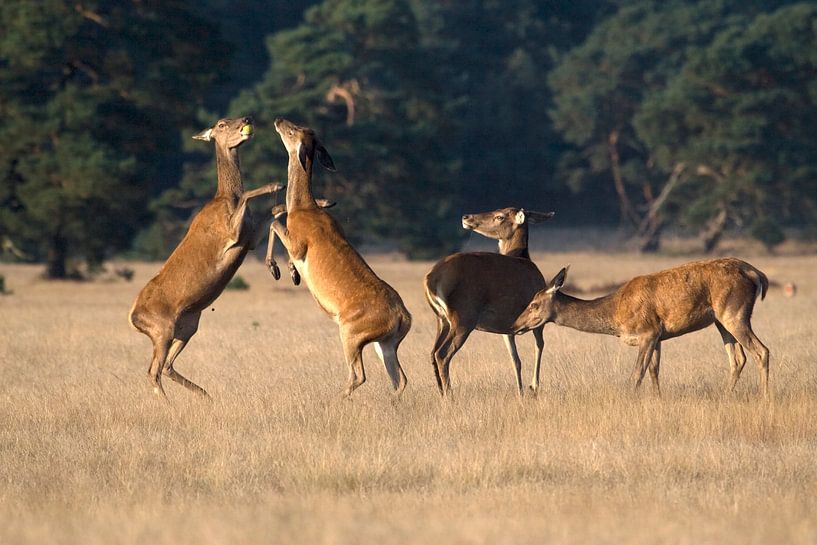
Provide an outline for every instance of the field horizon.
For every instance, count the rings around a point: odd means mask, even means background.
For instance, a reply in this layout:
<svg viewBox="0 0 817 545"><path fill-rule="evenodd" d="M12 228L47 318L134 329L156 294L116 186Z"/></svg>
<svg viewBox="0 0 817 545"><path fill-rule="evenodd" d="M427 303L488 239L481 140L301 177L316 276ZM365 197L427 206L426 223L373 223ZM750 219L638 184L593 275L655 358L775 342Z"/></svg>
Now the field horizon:
<svg viewBox="0 0 817 545"><path fill-rule="evenodd" d="M130 328L126 317L136 294L162 264L127 263L136 272L132 282L46 282L40 278L41 266L0 264L10 296L0 296L0 355L4 370L0 406L0 543L472 543L817 543L817 417L817 343L814 338L817 284L814 255L737 254L768 274L773 285L766 299L755 306L753 329L771 351L770 401L760 400L755 362L749 359L733 396L723 394L729 368L718 332L712 327L663 343L660 400L646 383L635 394L628 376L637 352L614 339L547 325L539 396L517 397L509 359L500 336L475 332L451 364L453 398L440 399L429 357L435 326L420 283L432 262L408 262L395 256L367 255L374 270L397 289L413 316L413 328L398 352L409 383L401 399L394 399L385 373L371 346L363 352L368 381L347 400L339 398L347 376L336 325L320 311L304 286L294 287L286 277L277 283L253 256L238 270L251 289L226 291L202 317L201 327L175 365L180 372L210 392L213 402L205 402L166 379L167 404L152 395L146 376L151 350L148 338ZM599 288L700 257L687 255L537 251L533 257L548 279L569 262L571 286L592 298ZM533 339L529 334L518 339L526 385L532 372ZM796 283L797 296L784 297L779 285Z"/></svg>

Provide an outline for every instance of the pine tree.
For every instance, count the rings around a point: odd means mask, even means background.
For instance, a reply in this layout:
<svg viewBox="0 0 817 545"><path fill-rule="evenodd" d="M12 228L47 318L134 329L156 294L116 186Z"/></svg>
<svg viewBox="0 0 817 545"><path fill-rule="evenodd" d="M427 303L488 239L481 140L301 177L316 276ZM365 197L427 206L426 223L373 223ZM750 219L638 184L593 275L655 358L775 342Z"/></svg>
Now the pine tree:
<svg viewBox="0 0 817 545"><path fill-rule="evenodd" d="M746 227L747 232L771 248L784 240L782 225L817 225L817 165L815 161L817 113L817 96L814 85L817 62L813 46L817 41L817 5L797 4L756 16L749 24L735 24L722 29L709 46L694 52L678 75L669 82L666 89L648 98L635 120L641 138L649 145L657 161L664 166L682 160L696 166L693 177L679 196L682 221L692 226L724 226L727 220ZM710 228L704 245L710 250L717 243L719 232Z"/></svg>
<svg viewBox="0 0 817 545"><path fill-rule="evenodd" d="M417 21L409 4L403 0L328 0L308 10L301 26L275 34L267 41L272 62L261 83L233 101L232 112L254 112L259 128L257 142L245 156L246 171L256 180L285 179L287 159L280 141L271 124L280 115L315 129L333 156L338 172L316 175L316 194L338 201L337 214L351 236L396 240L402 250L412 256L436 255L452 247L459 235L459 225L451 220L455 194L449 189L452 183L450 153L444 130L434 66L422 47Z"/></svg>
<svg viewBox="0 0 817 545"><path fill-rule="evenodd" d="M34 2L11 0L0 5L0 114L5 120L0 127L0 227L28 251L47 261L47 275L56 279L68 275L68 257L83 259L92 267L101 262L111 251L127 247L137 227L145 221L148 197L179 179L180 129L191 125L203 95L225 65L226 55L215 28L195 15L192 5L182 1L134 3L122 0L105 2L49 0Z"/></svg>

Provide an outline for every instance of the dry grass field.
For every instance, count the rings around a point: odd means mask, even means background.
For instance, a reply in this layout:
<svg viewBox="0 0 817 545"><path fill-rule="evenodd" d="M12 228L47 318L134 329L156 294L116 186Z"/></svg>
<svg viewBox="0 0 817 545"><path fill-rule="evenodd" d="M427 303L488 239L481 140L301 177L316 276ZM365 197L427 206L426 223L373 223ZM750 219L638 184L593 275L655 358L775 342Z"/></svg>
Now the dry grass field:
<svg viewBox="0 0 817 545"><path fill-rule="evenodd" d="M335 324L320 312L305 288L273 280L258 261L251 257L239 272L251 285L251 290L224 292L175 366L213 395L213 403L203 402L175 383L164 381L170 404L156 400L147 385L150 340L128 327L127 314L136 293L157 270L158 264L137 264L134 282L48 283L39 279L40 267L0 265L12 295L0 297L0 544L302 543L306 544L537 543L817 543L817 257L742 255L777 282L796 281L798 296L787 299L775 286L755 310L754 329L771 350L772 402L758 401L756 365L750 359L733 397L721 394L729 370L718 332L712 328L664 343L661 400L652 397L649 382L635 396L627 379L637 353L614 339L547 325L540 397L517 399L510 365L501 337L475 332L452 364L453 399L439 399L429 356L435 323L422 295L421 279L431 265L381 257L371 259L373 268L402 294L415 323L399 353L410 382L402 400L394 402L385 372L370 347L364 353L368 380L349 401L338 398L347 377ZM571 262L571 282L579 287L603 285L684 262L688 256L539 252L533 257L548 277ZM530 378L533 341L529 335L519 341L526 382Z"/></svg>

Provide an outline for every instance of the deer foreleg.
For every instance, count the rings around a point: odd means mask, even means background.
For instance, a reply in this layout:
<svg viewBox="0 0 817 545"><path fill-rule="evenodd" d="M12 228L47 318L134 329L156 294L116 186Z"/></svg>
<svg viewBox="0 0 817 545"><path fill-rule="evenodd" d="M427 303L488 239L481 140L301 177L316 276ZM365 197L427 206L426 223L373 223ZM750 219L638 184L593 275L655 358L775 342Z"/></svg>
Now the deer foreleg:
<svg viewBox="0 0 817 545"><path fill-rule="evenodd" d="M298 260L303 259L306 253L306 246L302 243L297 243L290 239L289 232L286 226L276 219L271 223L271 228L277 238L280 239L288 253L290 260Z"/></svg>
<svg viewBox="0 0 817 545"><path fill-rule="evenodd" d="M225 252L239 243L247 212L247 204L251 199L278 191L284 187L282 184L272 183L256 189L244 192L240 198L237 206L230 219L230 239L228 243L225 247ZM255 236L255 228L253 231L253 239ZM251 243L258 244L254 239Z"/></svg>
<svg viewBox="0 0 817 545"><path fill-rule="evenodd" d="M275 220L271 225L270 223L267 249L265 259L265 263L276 281L281 278L280 270L274 258L273 249L276 235L274 226Z"/></svg>

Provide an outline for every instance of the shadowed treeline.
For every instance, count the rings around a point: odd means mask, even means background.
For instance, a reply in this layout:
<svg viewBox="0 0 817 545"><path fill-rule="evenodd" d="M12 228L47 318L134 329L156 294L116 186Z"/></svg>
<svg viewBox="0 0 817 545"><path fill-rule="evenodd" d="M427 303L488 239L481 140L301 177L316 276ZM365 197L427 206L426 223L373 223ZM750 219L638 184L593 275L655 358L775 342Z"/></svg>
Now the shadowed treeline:
<svg viewBox="0 0 817 545"><path fill-rule="evenodd" d="M338 172L316 178L317 192L339 204L333 212L353 239L385 242L412 257L439 257L460 244L459 215L510 206L557 210L559 224L619 227L641 251L657 251L667 230L698 236L700 250L715 250L726 232L759 240L771 250L792 233L810 236L817 226L817 135L817 97L813 83L817 3L776 0L507 1L437 2L426 0L330 0L295 3L278 1L76 2L11 0L0 9L0 114L0 237L47 266L48 276L65 278L82 262L92 269L114 253L152 259L165 258L181 236L192 213L215 192L215 168L209 156L190 146L190 136L225 115L253 115L258 137L244 161L248 189L285 178L286 158L271 125L278 115L315 128L332 148Z"/></svg>

